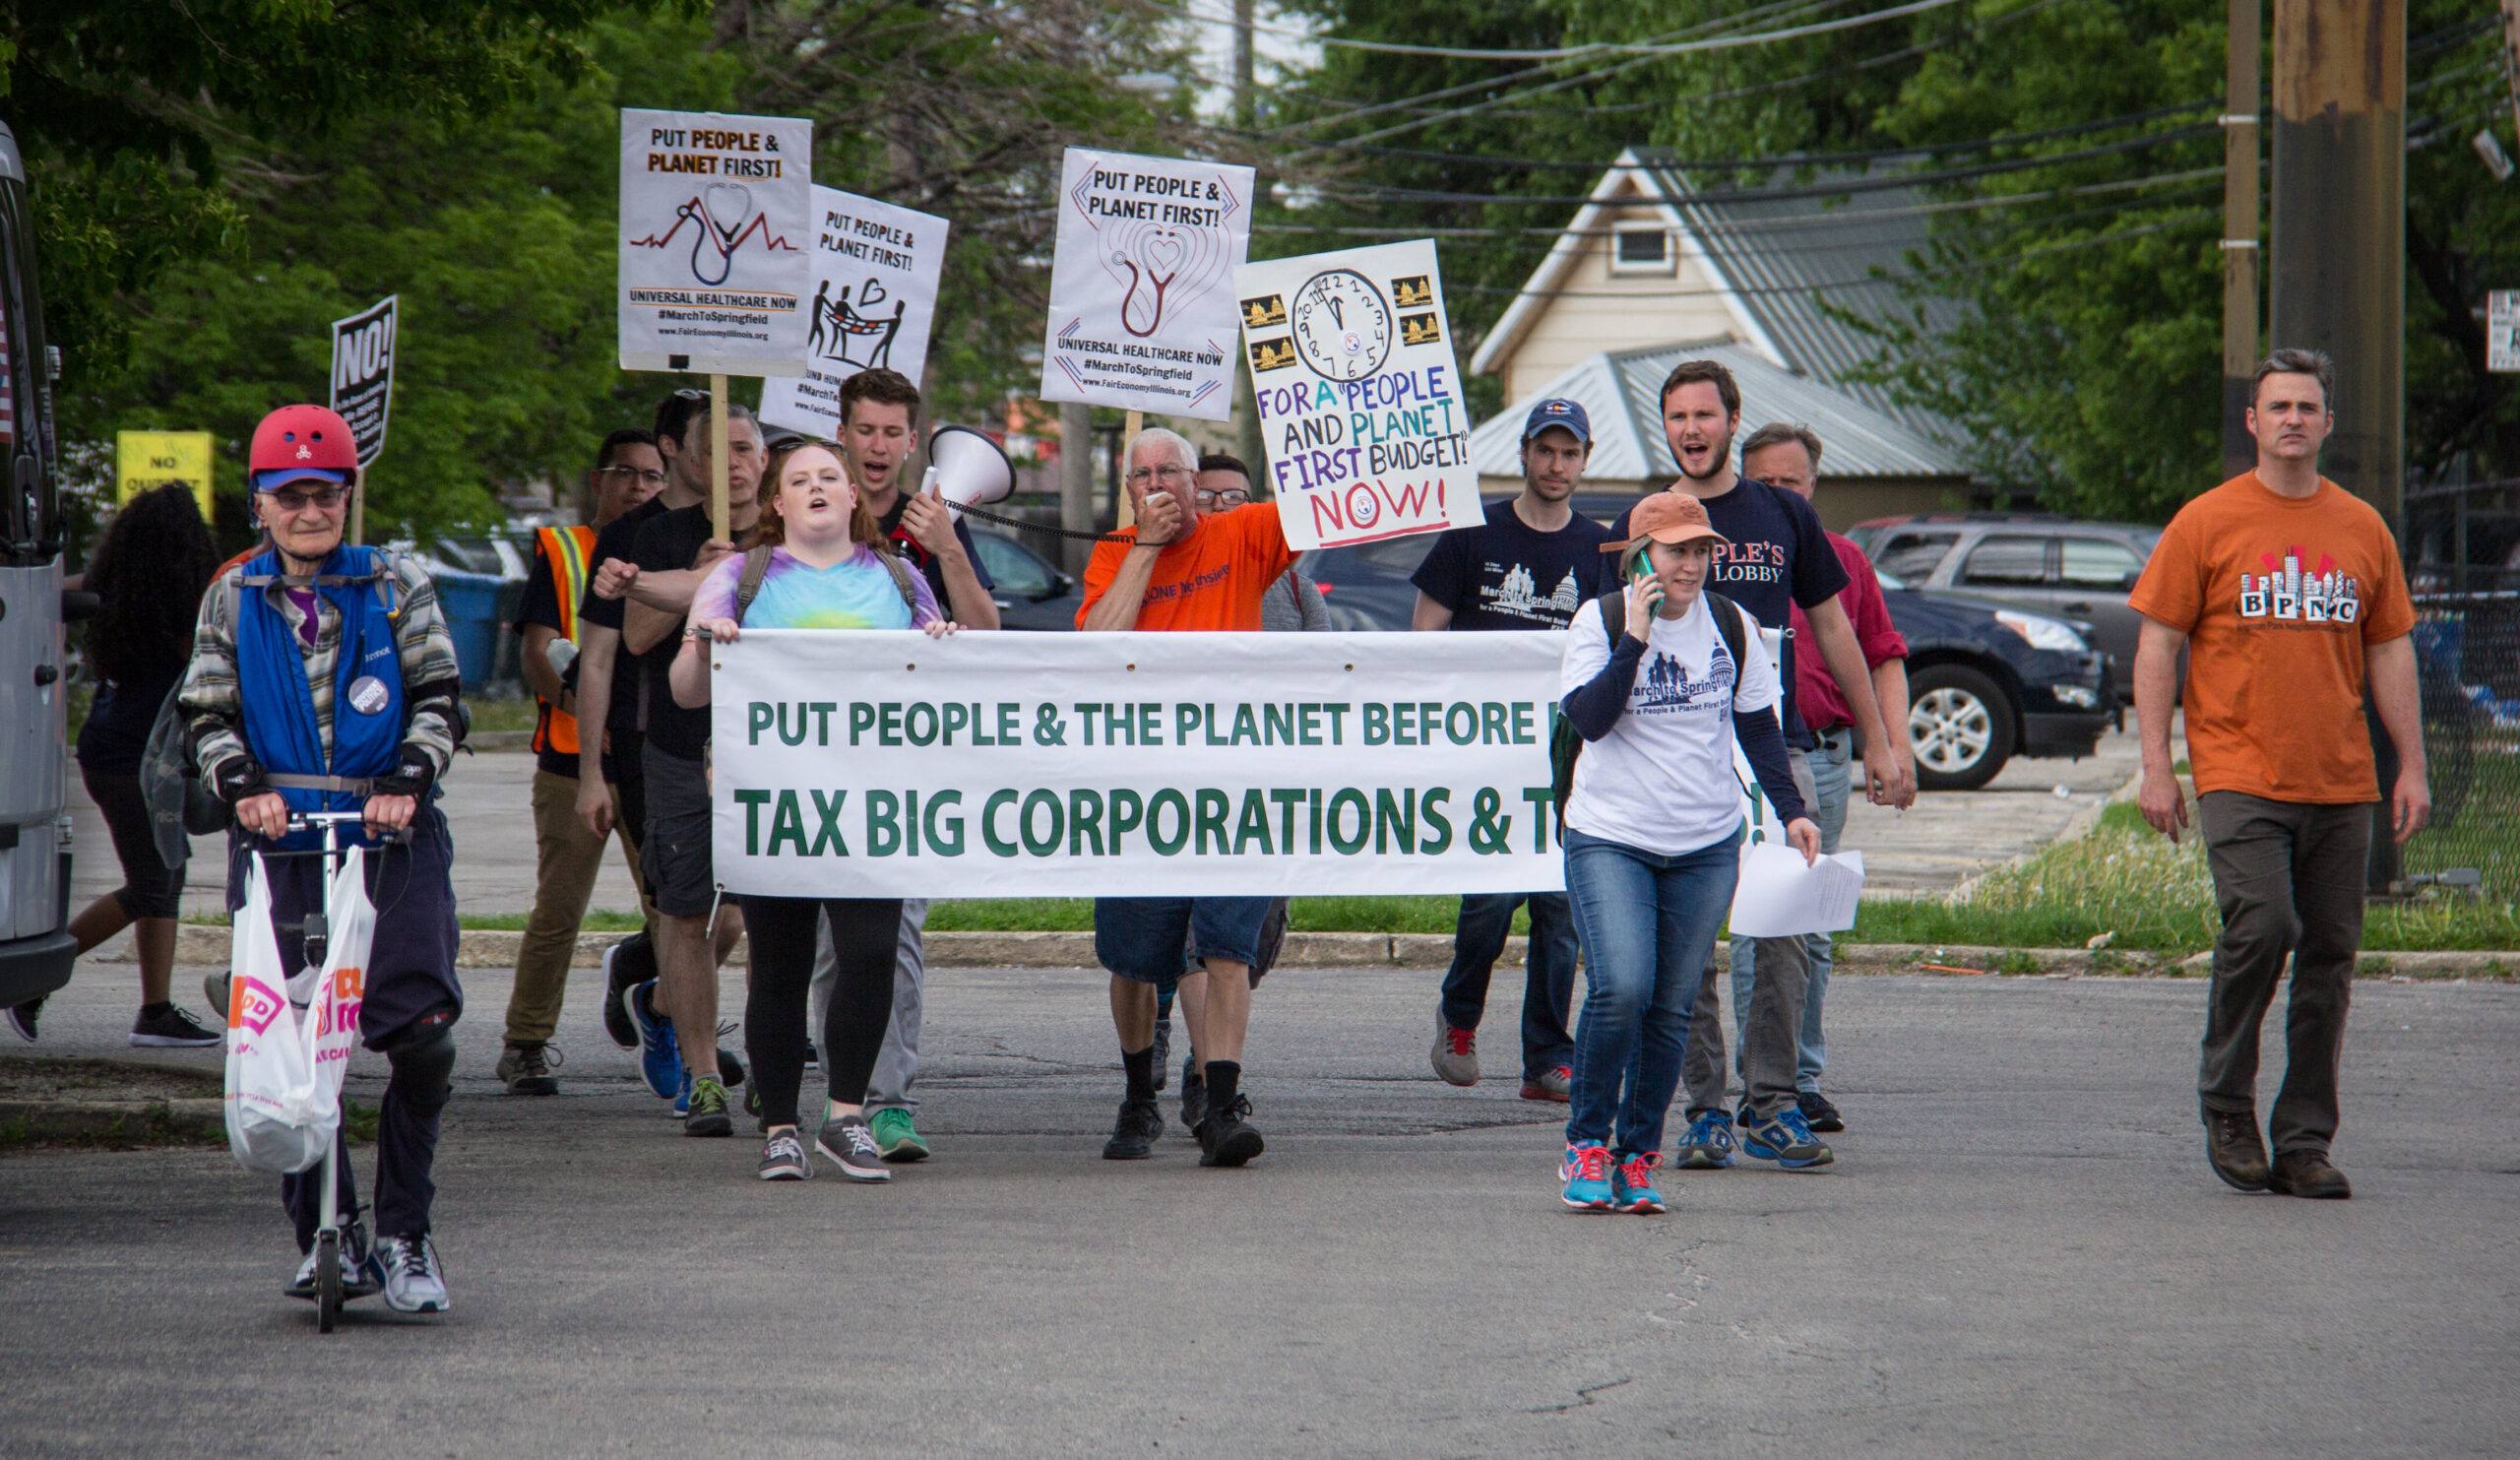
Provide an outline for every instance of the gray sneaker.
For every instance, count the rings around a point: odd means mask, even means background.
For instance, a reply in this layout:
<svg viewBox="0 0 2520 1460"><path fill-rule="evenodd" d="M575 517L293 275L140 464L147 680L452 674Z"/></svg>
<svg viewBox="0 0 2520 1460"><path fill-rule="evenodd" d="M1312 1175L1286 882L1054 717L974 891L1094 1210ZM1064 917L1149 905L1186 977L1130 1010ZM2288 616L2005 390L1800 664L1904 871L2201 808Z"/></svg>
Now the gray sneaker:
<svg viewBox="0 0 2520 1460"><path fill-rule="evenodd" d="M784 1128L768 1138L758 1168L759 1178L763 1180L802 1180L811 1178L812 1170L803 1145L796 1131L791 1128Z"/></svg>
<svg viewBox="0 0 2520 1460"><path fill-rule="evenodd" d="M1450 1027L1439 1014L1438 1028L1431 1051L1431 1060L1434 1072L1447 1083L1462 1087L1475 1086L1480 1078L1480 1067L1476 1047L1476 1031Z"/></svg>
<svg viewBox="0 0 2520 1460"><path fill-rule="evenodd" d="M816 1143L824 1155L835 1163L849 1179L864 1182L890 1181L893 1174L891 1168L884 1163L868 1122L860 1113L824 1121Z"/></svg>
<svg viewBox="0 0 2520 1460"><path fill-rule="evenodd" d="M203 984L206 1000L221 1021L228 1017L228 999L233 971L223 970L205 975Z"/></svg>
<svg viewBox="0 0 2520 1460"><path fill-rule="evenodd" d="M558 1050L540 1043L527 1044L511 1043L506 1045L494 1071L511 1096L547 1096L556 1094L557 1083L553 1071L562 1061Z"/></svg>

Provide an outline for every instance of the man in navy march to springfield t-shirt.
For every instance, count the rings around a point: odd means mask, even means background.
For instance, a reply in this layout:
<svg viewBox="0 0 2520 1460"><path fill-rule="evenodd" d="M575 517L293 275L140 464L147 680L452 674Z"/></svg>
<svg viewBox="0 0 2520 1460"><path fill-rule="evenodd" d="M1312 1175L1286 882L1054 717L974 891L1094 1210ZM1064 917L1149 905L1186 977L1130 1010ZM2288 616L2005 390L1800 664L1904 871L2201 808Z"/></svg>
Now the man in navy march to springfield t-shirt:
<svg viewBox="0 0 2520 1460"><path fill-rule="evenodd" d="M1484 525L1442 533L1412 579L1418 590L1412 627L1417 630L1563 630L1583 603L1614 586L1615 561L1600 549L1609 533L1569 505L1592 444L1587 413L1573 400L1553 399L1541 402L1527 417L1520 453L1526 481L1519 496L1488 504ZM1566 893L1466 895L1462 900L1453 962L1443 983L1432 1061L1438 1076L1455 1085L1473 1085L1480 1078L1475 1040L1491 975L1518 906L1530 906L1531 933L1522 1023L1524 1099L1566 1101L1574 1047L1567 1027L1579 945Z"/></svg>
<svg viewBox="0 0 2520 1460"><path fill-rule="evenodd" d="M1795 493L1737 476L1732 464L1732 443L1740 421L1740 393L1729 370L1716 361L1688 360L1675 365L1660 392L1666 435L1681 475L1670 489L1697 496L1726 543L1715 548L1707 583L1770 628L1785 628L1790 604L1801 605L1815 642L1803 647L1787 638L1779 667L1784 688L1781 712L1798 786L1811 786L1806 751L1813 741L1794 706L1794 655L1806 651L1820 653L1856 720L1862 740L1868 798L1877 804L1908 806L1917 793L1913 759L1903 726L1885 730L1861 650L1838 597L1849 581L1810 503ZM1810 974L1800 937L1758 939L1752 1002L1742 1016L1747 1153L1791 1167L1818 1166L1832 1158L1800 1114L1796 1079L1799 1029ZM1732 1119L1724 1111L1727 1072L1716 978L1706 978L1692 1016L1684 1074L1691 1122L1674 1160L1682 1168L1717 1169L1732 1164ZM1624 513L1610 531L1616 540L1629 537Z"/></svg>

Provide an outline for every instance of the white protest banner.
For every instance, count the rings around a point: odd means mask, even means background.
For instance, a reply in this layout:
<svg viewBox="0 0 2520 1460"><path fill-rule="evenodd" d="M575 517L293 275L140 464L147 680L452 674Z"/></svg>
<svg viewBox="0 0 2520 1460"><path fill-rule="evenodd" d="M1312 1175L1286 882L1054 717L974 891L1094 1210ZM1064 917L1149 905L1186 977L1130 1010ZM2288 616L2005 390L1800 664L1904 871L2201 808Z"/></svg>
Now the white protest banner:
<svg viewBox="0 0 2520 1460"><path fill-rule="evenodd" d="M1563 636L1557 633L1425 635L1202 633L964 634L936 642L916 633L761 630L713 649L714 873L728 891L789 896L920 897L1502 892L1560 889L1548 747Z"/></svg>
<svg viewBox="0 0 2520 1460"><path fill-rule="evenodd" d="M921 376L946 251L948 223L944 219L818 185L811 189L817 229L812 261L814 291L807 313L807 368L801 376L769 377L764 383L760 420L829 440L840 438L839 387L849 376L869 368L893 368L916 382Z"/></svg>
<svg viewBox="0 0 2520 1460"><path fill-rule="evenodd" d="M800 375L807 367L805 298L812 286L811 124L809 120L625 108L621 114L618 349L621 368L738 375Z"/></svg>
<svg viewBox="0 0 2520 1460"><path fill-rule="evenodd" d="M1235 279L1270 484L1277 495L1288 543L1300 550L1480 525L1484 514L1469 450L1471 426L1447 331L1433 242L1418 240L1245 265Z"/></svg>
<svg viewBox="0 0 2520 1460"><path fill-rule="evenodd" d="M1246 255L1255 173L1249 166L1071 149L1066 151L1040 398L1216 420L1230 418L1232 355L1237 331L1231 284Z"/></svg>
<svg viewBox="0 0 2520 1460"><path fill-rule="evenodd" d="M329 405L350 427L356 442L358 464L365 468L380 455L389 421L397 334L399 295L391 296L361 312L332 323L333 354Z"/></svg>

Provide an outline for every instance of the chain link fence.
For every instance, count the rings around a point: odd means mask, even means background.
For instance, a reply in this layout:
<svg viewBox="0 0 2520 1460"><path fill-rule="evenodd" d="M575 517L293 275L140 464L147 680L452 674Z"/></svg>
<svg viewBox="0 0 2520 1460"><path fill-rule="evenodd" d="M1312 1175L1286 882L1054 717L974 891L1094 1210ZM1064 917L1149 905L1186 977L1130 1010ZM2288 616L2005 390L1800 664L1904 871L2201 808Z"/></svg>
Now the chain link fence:
<svg viewBox="0 0 2520 1460"><path fill-rule="evenodd" d="M2430 825L2403 848L2401 878L2417 887L2468 888L2467 872L2477 874L2476 892L2492 903L2520 902L2520 479L2410 485L2407 503L2407 558L2419 620L2415 635L2434 812Z"/></svg>

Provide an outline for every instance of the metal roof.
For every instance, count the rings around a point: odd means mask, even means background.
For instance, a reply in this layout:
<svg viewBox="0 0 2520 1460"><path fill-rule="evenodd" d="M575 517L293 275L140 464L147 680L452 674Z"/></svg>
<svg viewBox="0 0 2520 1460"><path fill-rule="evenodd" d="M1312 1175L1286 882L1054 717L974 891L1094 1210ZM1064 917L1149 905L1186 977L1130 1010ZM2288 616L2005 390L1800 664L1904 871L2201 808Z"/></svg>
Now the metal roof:
<svg viewBox="0 0 2520 1460"><path fill-rule="evenodd" d="M1587 480L1647 482L1676 475L1661 422L1660 387L1671 368L1684 358L1716 359L1732 371L1742 393L1741 439L1772 420L1807 424L1823 441L1825 477L1834 478L1894 477L1965 477L1969 473L1957 452L1903 418L1860 398L1846 387L1779 368L1749 345L1721 340L1594 354L1473 431L1471 457L1481 476L1521 476L1520 435L1529 411L1542 400L1562 396L1583 406L1594 427L1594 448L1585 473Z"/></svg>
<svg viewBox="0 0 2520 1460"><path fill-rule="evenodd" d="M1928 218L1932 200L1916 188L1877 188L1830 196L1810 196L1835 181L1851 181L1862 174L1819 169L1808 179L1789 179L1796 196L1775 200L1743 199L1731 189L1721 202L1701 199L1665 150L1638 149L1635 155L1662 200L1678 211L1715 271L1793 369L1835 382L1841 390L1927 433L1949 433L1950 425L1930 413L1903 405L1882 387L1847 379L1882 349L1883 342L1834 311L1875 322L1907 321L1921 303L1927 332L1947 327L1962 317L1962 305L1937 295L1910 303L1896 287L1896 280L1914 274L1929 245Z"/></svg>

